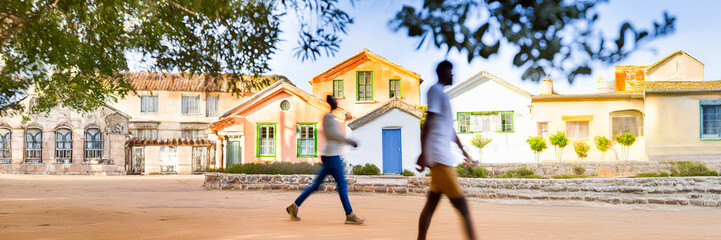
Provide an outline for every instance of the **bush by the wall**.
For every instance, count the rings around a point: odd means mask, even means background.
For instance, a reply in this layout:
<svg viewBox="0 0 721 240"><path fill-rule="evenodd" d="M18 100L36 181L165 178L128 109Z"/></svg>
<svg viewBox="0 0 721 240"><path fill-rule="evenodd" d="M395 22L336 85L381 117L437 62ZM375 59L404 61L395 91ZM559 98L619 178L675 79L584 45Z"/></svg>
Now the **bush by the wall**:
<svg viewBox="0 0 721 240"><path fill-rule="evenodd" d="M257 163L235 164L227 168L211 169L205 170L208 172L237 173L244 174L280 174L284 175L301 174L314 174L318 172L322 165L319 163L312 164L304 162L299 163L279 162L266 162L262 163Z"/></svg>
<svg viewBox="0 0 721 240"><path fill-rule="evenodd" d="M515 170L507 171L502 175L497 178L542 178L541 176L535 175L532 169L529 169L525 167L520 167L516 169Z"/></svg>
<svg viewBox="0 0 721 240"><path fill-rule="evenodd" d="M402 173L401 174L401 175L406 176L415 176L415 173L409 170L405 169L404 169Z"/></svg>
<svg viewBox="0 0 721 240"><path fill-rule="evenodd" d="M573 168L574 173L577 175L583 175L586 171L586 169L581 166L578 165L574 165Z"/></svg>
<svg viewBox="0 0 721 240"><path fill-rule="evenodd" d="M634 176L637 178L648 177L669 177L669 174L665 172L655 173L657 172L649 172L647 173L640 173Z"/></svg>
<svg viewBox="0 0 721 240"><path fill-rule="evenodd" d="M351 172L354 175L381 175L381 171L380 170L376 165L368 163L364 164L366 165L354 165Z"/></svg>
<svg viewBox="0 0 721 240"><path fill-rule="evenodd" d="M459 177L474 178L486 178L487 176L487 172L485 168L481 167L474 168L474 167L467 165L459 165L455 168L457 169L457 173Z"/></svg>
<svg viewBox="0 0 721 240"><path fill-rule="evenodd" d="M585 175L574 175L563 174L559 175L555 175L551 177L554 179L566 179L583 178L588 178L591 176Z"/></svg>
<svg viewBox="0 0 721 240"><path fill-rule="evenodd" d="M671 174L670 175L675 177L694 176L719 176L718 172L709 170L705 164L700 162L682 161L678 161L680 162L675 162L674 166L670 170Z"/></svg>

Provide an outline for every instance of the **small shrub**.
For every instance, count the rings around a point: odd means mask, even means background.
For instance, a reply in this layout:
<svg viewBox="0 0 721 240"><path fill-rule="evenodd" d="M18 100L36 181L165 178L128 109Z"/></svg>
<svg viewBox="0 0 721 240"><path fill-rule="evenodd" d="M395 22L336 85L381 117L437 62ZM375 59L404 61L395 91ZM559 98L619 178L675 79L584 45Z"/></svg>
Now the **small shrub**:
<svg viewBox="0 0 721 240"><path fill-rule="evenodd" d="M704 163L699 162L683 161L678 161L680 162L675 162L674 166L670 170L671 174L670 175L675 177L692 176L719 176L718 172L709 170Z"/></svg>
<svg viewBox="0 0 721 240"><path fill-rule="evenodd" d="M582 160L588 156L587 154L590 149L590 146L584 142L578 142L574 143L574 149L578 157Z"/></svg>
<svg viewBox="0 0 721 240"><path fill-rule="evenodd" d="M602 152L602 161L605 161L605 152L609 150L610 148L610 140L604 136L595 136L594 141L595 144L597 149Z"/></svg>
<svg viewBox="0 0 721 240"><path fill-rule="evenodd" d="M459 165L455 168L457 169L457 173L459 177L474 178L486 178L487 176L487 172L485 168L481 167L473 168L472 166L464 165Z"/></svg>
<svg viewBox="0 0 721 240"><path fill-rule="evenodd" d="M534 153L534 156L537 163L540 161L540 154L543 150L547 149L547 145L545 139L544 139L539 136L535 136L537 137L529 137L526 141L529 145L531 149Z"/></svg>
<svg viewBox="0 0 721 240"><path fill-rule="evenodd" d="M580 166L576 165L574 167L573 165L573 170L576 175L583 175L586 171L586 169Z"/></svg>
<svg viewBox="0 0 721 240"><path fill-rule="evenodd" d="M557 132L549 137L549 142L550 144L555 146L557 160L562 163L562 151L564 147L568 144L568 139L565 134L565 133L561 131L557 131Z"/></svg>
<svg viewBox="0 0 721 240"><path fill-rule="evenodd" d="M557 179L567 179L584 178L588 178L591 176L585 175L574 175L562 174L560 175L556 175L552 176L552 178Z"/></svg>
<svg viewBox="0 0 721 240"><path fill-rule="evenodd" d="M646 173L640 173L635 176L636 178L649 177L669 177L669 174L665 172L658 173L654 172L650 172Z"/></svg>
<svg viewBox="0 0 721 240"><path fill-rule="evenodd" d="M525 167L520 167L514 170L508 171L507 171L502 175L497 178L542 178L539 176L534 174L533 170L529 169Z"/></svg>
<svg viewBox="0 0 721 240"><path fill-rule="evenodd" d="M619 132L619 133L616 137L616 141L623 146L622 150L622 154L624 158L625 162L629 160L629 154L630 146L636 141L636 137L630 132L627 132L623 133Z"/></svg>
<svg viewBox="0 0 721 240"><path fill-rule="evenodd" d="M345 160L342 161L342 166L345 174L350 174L351 172L351 170L353 167L354 166Z"/></svg>
<svg viewBox="0 0 721 240"><path fill-rule="evenodd" d="M471 145L475 147L479 150L479 160L482 159L482 149L488 144L492 142L492 139L488 138L485 137L480 134L476 134L470 141Z"/></svg>
<svg viewBox="0 0 721 240"><path fill-rule="evenodd" d="M284 175L301 174L314 174L318 172L322 166L321 163L312 164L304 162L300 163L280 162L264 162L258 163L235 164L227 168L223 168L213 169L212 172L234 173L245 174L280 174Z"/></svg>
<svg viewBox="0 0 721 240"><path fill-rule="evenodd" d="M365 165L361 166L362 165L357 165L353 166L352 170L352 174L355 175L381 175L380 169L375 165L374 164L366 163Z"/></svg>
<svg viewBox="0 0 721 240"><path fill-rule="evenodd" d="M401 175L406 176L415 176L415 173L409 170L405 169L404 169L402 173L401 174Z"/></svg>

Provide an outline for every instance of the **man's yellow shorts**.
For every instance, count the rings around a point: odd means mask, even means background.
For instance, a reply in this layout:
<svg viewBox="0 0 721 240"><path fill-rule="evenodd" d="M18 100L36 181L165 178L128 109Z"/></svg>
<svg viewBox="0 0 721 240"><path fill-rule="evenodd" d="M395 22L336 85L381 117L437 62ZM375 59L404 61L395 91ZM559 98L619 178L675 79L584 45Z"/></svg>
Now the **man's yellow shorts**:
<svg viewBox="0 0 721 240"><path fill-rule="evenodd" d="M455 199L459 198L464 195L461 186L458 181L457 176L457 171L455 167L445 165L441 164L436 164L430 168L431 174L430 191L437 193L442 193L451 199Z"/></svg>

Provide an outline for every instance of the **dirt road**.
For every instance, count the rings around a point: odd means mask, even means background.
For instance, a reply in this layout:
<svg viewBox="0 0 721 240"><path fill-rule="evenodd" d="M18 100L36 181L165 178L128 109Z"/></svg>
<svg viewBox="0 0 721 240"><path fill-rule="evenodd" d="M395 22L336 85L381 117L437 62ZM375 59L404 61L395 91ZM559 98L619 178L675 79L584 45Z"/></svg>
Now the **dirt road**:
<svg viewBox="0 0 721 240"><path fill-rule="evenodd" d="M417 218L425 200L419 196L396 196L351 193L351 202L358 215L367 219L367 223L360 226L343 225L344 216L337 194L323 193L312 195L299 211L303 221L291 222L284 209L300 192L210 191L202 189L202 176L129 176L121 177L0 175L0 239L412 239L416 238ZM546 202L487 202L473 201L471 207L476 229L482 239L721 239L721 208L698 208L692 207L664 208L602 205L550 205ZM429 239L462 239L459 217L446 199L436 211L429 234Z"/></svg>

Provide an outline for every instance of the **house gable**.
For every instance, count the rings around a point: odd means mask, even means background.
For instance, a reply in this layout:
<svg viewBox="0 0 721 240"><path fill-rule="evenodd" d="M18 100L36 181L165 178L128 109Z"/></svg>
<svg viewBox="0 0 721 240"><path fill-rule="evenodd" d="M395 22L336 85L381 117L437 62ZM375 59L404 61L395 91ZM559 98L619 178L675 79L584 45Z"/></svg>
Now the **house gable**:
<svg viewBox="0 0 721 240"><path fill-rule="evenodd" d="M531 97L531 94L518 87L499 78L485 71L482 71L461 82L456 84L450 88L445 91L451 99L461 95L467 92L472 89L482 85L490 81L494 83L509 89L519 95L529 98Z"/></svg>
<svg viewBox="0 0 721 240"><path fill-rule="evenodd" d="M344 73L352 70L364 63L370 61L386 65L394 70L413 77L417 79L419 85L422 81L419 74L392 62L378 55L373 53L367 49L363 49L362 51L353 56L330 68L324 72L314 77L309 83L313 85L316 83L333 80L340 75Z"/></svg>
<svg viewBox="0 0 721 240"><path fill-rule="evenodd" d="M681 50L674 53L648 67L646 71L647 81L702 81L703 79L704 64Z"/></svg>

